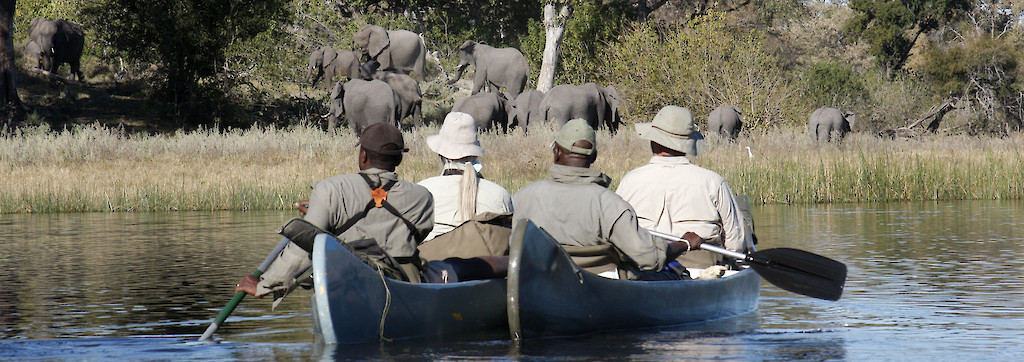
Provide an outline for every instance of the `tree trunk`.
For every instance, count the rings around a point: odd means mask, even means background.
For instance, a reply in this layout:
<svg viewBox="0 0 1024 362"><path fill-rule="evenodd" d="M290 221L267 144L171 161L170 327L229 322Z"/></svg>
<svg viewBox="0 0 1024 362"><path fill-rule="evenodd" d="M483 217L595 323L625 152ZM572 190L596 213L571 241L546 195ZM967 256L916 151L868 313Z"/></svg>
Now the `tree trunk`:
<svg viewBox="0 0 1024 362"><path fill-rule="evenodd" d="M14 28L13 23L16 4L16 0L0 0L0 107L6 109L7 115L6 119L10 122L10 116L16 109L24 106L21 101L17 91L16 83L17 77L17 72L15 64L15 56L13 40L13 32Z"/></svg>
<svg viewBox="0 0 1024 362"><path fill-rule="evenodd" d="M558 63L560 48L563 38L566 24L571 15L573 8L570 3L549 1L544 4L544 24L546 36L545 47L543 53L543 58L539 76L537 82L537 89L542 92L546 92L554 86L554 81L555 73Z"/></svg>

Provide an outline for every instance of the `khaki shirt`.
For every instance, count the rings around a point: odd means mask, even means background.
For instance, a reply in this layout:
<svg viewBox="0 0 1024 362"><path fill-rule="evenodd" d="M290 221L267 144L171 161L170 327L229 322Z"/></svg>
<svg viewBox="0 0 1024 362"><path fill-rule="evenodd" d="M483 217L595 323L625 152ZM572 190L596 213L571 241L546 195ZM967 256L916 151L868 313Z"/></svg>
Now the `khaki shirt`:
<svg viewBox="0 0 1024 362"><path fill-rule="evenodd" d="M674 235L683 235L686 231L691 231L706 239L724 237L724 247L736 251L746 251L752 243L752 236L743 228L742 217L728 183L716 173L693 164L684 156L667 157L653 156L648 164L626 173L615 192L631 204L636 211L639 225L646 228Z"/></svg>
<svg viewBox="0 0 1024 362"><path fill-rule="evenodd" d="M459 214L461 184L463 175L449 175L432 177L421 181L417 184L426 187L433 196L434 204L434 228L427 237L427 240L450 231L475 215L464 216ZM488 180L480 178L478 182L478 189L476 201L476 210L477 214L486 212L501 213L507 213L512 212L513 208L511 196L507 190L501 186Z"/></svg>
<svg viewBox="0 0 1024 362"><path fill-rule="evenodd" d="M310 196L308 211L304 218L312 224L337 236L340 227L353 217L359 217L372 199L370 187L359 174L348 174L327 178L315 184ZM383 250L393 257L408 257L414 254L418 243L412 231L402 220L384 208L373 208L368 211L365 216L339 235L339 240L350 241L369 238L374 239ZM257 296L274 292L276 306L284 296L296 287L296 274L311 267L310 255L294 243L289 243L261 276L257 288ZM415 226L419 234L426 235L433 228L433 203L431 193L425 188L412 182L398 181L388 192L387 201ZM368 175L375 182L399 179L394 172L372 168L359 172Z"/></svg>
<svg viewBox="0 0 1024 362"><path fill-rule="evenodd" d="M612 244L629 257L642 269L659 271L663 269L667 255L667 241L653 236L647 232L639 229L634 211L627 202L613 192L607 189L610 179L598 171L587 168L565 166L554 164L550 168L552 178L535 182L518 191L513 198L514 212L513 219L516 224L521 219L529 219L547 232L562 245L573 246L590 246Z"/></svg>

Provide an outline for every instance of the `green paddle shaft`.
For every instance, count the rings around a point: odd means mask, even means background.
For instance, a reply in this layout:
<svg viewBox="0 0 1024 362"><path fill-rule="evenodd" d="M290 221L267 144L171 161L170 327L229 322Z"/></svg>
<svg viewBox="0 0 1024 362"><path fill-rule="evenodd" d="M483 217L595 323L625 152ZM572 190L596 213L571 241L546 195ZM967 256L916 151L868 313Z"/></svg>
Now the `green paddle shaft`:
<svg viewBox="0 0 1024 362"><path fill-rule="evenodd" d="M221 311L213 322L199 339L199 341L204 341L210 339L220 325L224 322L246 295L245 291L238 291L231 300ZM266 268L273 262L280 253L291 241L285 237L284 237L252 275L257 278L261 275Z"/></svg>

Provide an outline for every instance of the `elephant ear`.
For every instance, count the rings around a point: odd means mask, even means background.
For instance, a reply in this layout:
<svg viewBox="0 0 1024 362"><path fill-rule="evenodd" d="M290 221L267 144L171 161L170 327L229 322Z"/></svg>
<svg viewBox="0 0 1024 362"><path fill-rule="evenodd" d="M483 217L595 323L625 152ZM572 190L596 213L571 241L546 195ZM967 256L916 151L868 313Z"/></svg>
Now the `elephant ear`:
<svg viewBox="0 0 1024 362"><path fill-rule="evenodd" d="M850 128L852 129L854 125L856 119L856 115L854 113L850 112L846 112L844 116L848 123Z"/></svg>
<svg viewBox="0 0 1024 362"><path fill-rule="evenodd" d="M368 51L371 58L376 59L389 45L389 37L387 31L382 27L378 26L374 26L369 29L370 32L368 44Z"/></svg>
<svg viewBox="0 0 1024 362"><path fill-rule="evenodd" d="M616 89L611 84L603 90L608 108L608 112L611 117L607 119L609 130L615 132L621 122L621 118L619 110L620 96Z"/></svg>
<svg viewBox="0 0 1024 362"><path fill-rule="evenodd" d="M330 98L329 107L329 112L336 117L340 117L344 112L344 96L345 92L344 87L344 83L340 82L337 82L331 94Z"/></svg>

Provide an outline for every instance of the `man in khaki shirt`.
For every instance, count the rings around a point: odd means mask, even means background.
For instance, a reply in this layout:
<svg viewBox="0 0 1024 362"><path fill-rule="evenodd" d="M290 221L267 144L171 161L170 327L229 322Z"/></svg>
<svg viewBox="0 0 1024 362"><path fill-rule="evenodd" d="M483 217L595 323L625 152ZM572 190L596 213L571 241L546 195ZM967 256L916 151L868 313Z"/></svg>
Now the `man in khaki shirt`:
<svg viewBox="0 0 1024 362"><path fill-rule="evenodd" d="M675 106L665 106L655 117L652 123L636 124L639 137L650 141L653 156L648 164L631 171L624 176L615 192L631 204L636 211L639 226L673 235L679 235L686 232L693 232L706 239L735 251L744 252L750 249L752 238L743 226L741 213L727 182L717 173L692 164L687 156L697 155L696 141L701 135L695 130L691 114L686 108ZM704 251L687 254L680 258L684 266L696 268L705 268L715 263L720 256Z"/></svg>
<svg viewBox="0 0 1024 362"><path fill-rule="evenodd" d="M527 185L513 196L513 219L516 224L527 218L547 232L563 246L592 246L612 244L630 259L642 271L638 278L644 280L680 279L679 275L664 269L667 262L692 249L698 249L702 240L694 232L683 235L687 242L673 242L654 236L638 227L635 213L628 203L607 188L610 179L601 172L590 168L597 156L595 132L583 119L574 119L565 124L561 129L553 146L554 164L549 168L552 177Z"/></svg>

